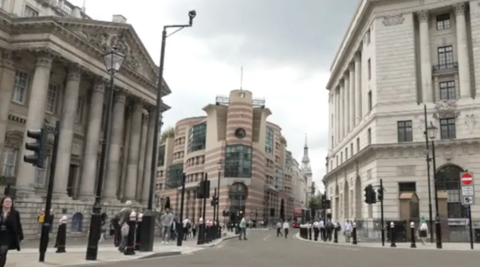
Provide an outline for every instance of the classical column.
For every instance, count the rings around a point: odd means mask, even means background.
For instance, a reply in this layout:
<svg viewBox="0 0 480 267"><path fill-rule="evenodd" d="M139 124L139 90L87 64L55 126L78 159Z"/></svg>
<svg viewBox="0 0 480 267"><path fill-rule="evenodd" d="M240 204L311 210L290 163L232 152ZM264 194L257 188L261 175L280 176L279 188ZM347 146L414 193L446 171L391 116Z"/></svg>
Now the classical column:
<svg viewBox="0 0 480 267"><path fill-rule="evenodd" d="M355 120L355 125L358 125L362 119L362 101L361 70L361 54L357 52L354 58L355 78L355 115L354 122Z"/></svg>
<svg viewBox="0 0 480 267"><path fill-rule="evenodd" d="M35 70L31 84L26 122L25 125L24 142L30 140L26 135L28 129L40 129L44 123L46 102L51 69L52 66L53 56L46 51L37 51L36 54ZM22 146L21 152L18 158L17 187L19 194L27 194L34 190L32 185L34 181L35 169L31 164L23 162L23 158L26 154L30 154L32 152L26 150L24 146Z"/></svg>
<svg viewBox="0 0 480 267"><path fill-rule="evenodd" d="M137 186L137 175L139 163L140 142L142 125L142 116L143 106L140 102L134 103L133 110L131 130L130 144L128 156L127 177L125 189L125 195L126 199L134 200Z"/></svg>
<svg viewBox="0 0 480 267"><path fill-rule="evenodd" d="M132 112L131 108L127 108L126 112L127 112L125 128L125 133L123 146L121 158L121 166L120 185L118 186L118 190L117 195L120 200L123 200L125 196L125 188L127 177L127 173L129 146L130 142L131 130L132 116Z"/></svg>
<svg viewBox="0 0 480 267"><path fill-rule="evenodd" d="M340 106L339 104L340 112L340 121L339 125L340 129L340 138L339 143L342 142L345 135L345 103L344 101L345 97L345 93L344 80L342 79L341 83L340 81L339 96L340 100L339 98Z"/></svg>
<svg viewBox="0 0 480 267"><path fill-rule="evenodd" d="M71 153L71 149L73 140L75 115L76 114L77 104L79 95L81 76L81 69L76 65L72 65L69 69L67 77L67 81L64 93L60 125L60 131L57 154L57 158L55 172L54 194L61 197L67 196L67 188L69 173Z"/></svg>
<svg viewBox="0 0 480 267"><path fill-rule="evenodd" d="M340 90L338 86L335 89L335 134L336 134L335 138L335 142L336 146L339 142L340 140Z"/></svg>
<svg viewBox="0 0 480 267"><path fill-rule="evenodd" d="M467 31L465 13L465 3L463 2L461 3L457 3L454 7L455 12L456 16L456 30L457 48L458 58L459 76L460 98L472 98L471 89L471 83L469 61L469 53L467 35Z"/></svg>
<svg viewBox="0 0 480 267"><path fill-rule="evenodd" d="M146 181L146 179L144 179L144 175L145 169L144 170L145 160L145 154L147 142L147 138L148 128L149 122L147 117L143 113L142 116L142 120L141 137L139 154L138 165L137 177L137 181L136 186L137 184L136 199L141 202L142 196L143 185Z"/></svg>
<svg viewBox="0 0 480 267"><path fill-rule="evenodd" d="M432 66L430 56L430 47L429 24L429 15L428 10L424 10L417 13L419 22L420 40L421 70L422 92L422 103L433 102L432 91Z"/></svg>
<svg viewBox="0 0 480 267"><path fill-rule="evenodd" d="M350 106L349 112L350 110L349 119L349 128L352 132L355 127L355 80L354 73L355 75L354 65L352 64L349 69L349 77L350 83L349 94L350 92L349 101L349 108Z"/></svg>
<svg viewBox="0 0 480 267"><path fill-rule="evenodd" d="M123 132L126 96L124 92L118 90L115 94L111 134L111 142L108 157L108 165L107 172L108 176L105 182L104 193L105 199L108 201L117 201L117 190L120 172L120 159L121 153Z"/></svg>
<svg viewBox="0 0 480 267"><path fill-rule="evenodd" d="M0 163L3 163L3 150L5 142L6 130L7 130L8 118L14 85L15 79L15 68L13 60L12 61L13 52L6 50L1 52L0 78Z"/></svg>
<svg viewBox="0 0 480 267"><path fill-rule="evenodd" d="M95 81L91 94L91 99L89 109L88 126L86 138L84 146L84 151L81 176L80 193L80 197L83 199L87 199L92 200L94 195L96 176L97 178L97 167L98 149L100 145L100 138L102 118L104 102L105 81L102 78Z"/></svg>
<svg viewBox="0 0 480 267"><path fill-rule="evenodd" d="M350 131L350 127L349 123L350 119L350 112L351 106L349 105L350 103L350 84L349 75L345 75L344 82L344 107L345 105L344 113L344 124L343 122L345 134L344 133L345 138L349 133Z"/></svg>
<svg viewBox="0 0 480 267"><path fill-rule="evenodd" d="M148 201L150 187L155 185L150 185L151 167L152 162L153 144L155 122L155 118L154 113L155 115L154 107L149 107L149 114L148 119L149 127L148 125L147 144L145 153L144 172L144 178L142 194L142 203L146 204Z"/></svg>

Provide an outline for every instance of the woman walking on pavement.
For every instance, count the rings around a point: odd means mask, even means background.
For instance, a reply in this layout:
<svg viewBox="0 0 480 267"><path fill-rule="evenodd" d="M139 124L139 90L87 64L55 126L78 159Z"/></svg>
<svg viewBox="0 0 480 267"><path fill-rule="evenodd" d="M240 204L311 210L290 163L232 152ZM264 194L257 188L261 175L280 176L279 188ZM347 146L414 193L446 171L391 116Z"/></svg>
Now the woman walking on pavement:
<svg viewBox="0 0 480 267"><path fill-rule="evenodd" d="M20 217L19 213L15 210L13 206L13 202L11 198L7 196L2 199L0 203L1 210L0 211L0 267L4 267L6 264L8 250L16 249L16 250L20 251L20 244L23 239L23 232L21 224Z"/></svg>
<svg viewBox="0 0 480 267"><path fill-rule="evenodd" d="M425 245L427 236L428 236L428 227L425 219L423 217L420 222L419 232L419 236L422 242L422 245Z"/></svg>

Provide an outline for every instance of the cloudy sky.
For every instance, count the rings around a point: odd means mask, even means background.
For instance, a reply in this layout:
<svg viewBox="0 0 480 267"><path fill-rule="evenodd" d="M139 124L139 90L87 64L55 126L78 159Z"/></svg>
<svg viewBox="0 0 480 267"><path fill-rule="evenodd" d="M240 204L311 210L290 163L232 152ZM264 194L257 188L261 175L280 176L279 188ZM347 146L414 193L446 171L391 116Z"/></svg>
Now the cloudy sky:
<svg viewBox="0 0 480 267"><path fill-rule="evenodd" d="M280 125L288 142L288 148L300 162L306 133L307 134L314 180L319 185L325 172L325 159L328 148L328 95L325 88L331 63L345 31L360 0L160 0L86 0L86 12L94 19L110 21L113 14L120 14L126 17L128 23L132 24L154 60L159 63L161 31L163 25L188 23L188 10L197 10L193 28L185 29L168 38L166 50L165 77L173 92L164 101L173 108L164 115L166 126L173 126L177 120L185 117L203 115L202 107L215 101L216 95L228 95L229 91L240 87L240 68L244 69L243 88L252 91L255 98L264 98L273 115L268 120ZM84 0L69 0L82 7Z"/></svg>

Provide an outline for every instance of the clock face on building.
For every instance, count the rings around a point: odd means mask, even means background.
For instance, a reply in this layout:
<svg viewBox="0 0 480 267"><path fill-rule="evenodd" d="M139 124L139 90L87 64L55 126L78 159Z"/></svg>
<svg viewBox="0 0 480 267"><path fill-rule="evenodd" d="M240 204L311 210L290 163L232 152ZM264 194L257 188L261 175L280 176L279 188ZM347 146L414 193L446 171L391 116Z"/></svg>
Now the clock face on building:
<svg viewBox="0 0 480 267"><path fill-rule="evenodd" d="M235 136L240 139L243 139L246 135L246 131L242 128L237 128L235 131Z"/></svg>

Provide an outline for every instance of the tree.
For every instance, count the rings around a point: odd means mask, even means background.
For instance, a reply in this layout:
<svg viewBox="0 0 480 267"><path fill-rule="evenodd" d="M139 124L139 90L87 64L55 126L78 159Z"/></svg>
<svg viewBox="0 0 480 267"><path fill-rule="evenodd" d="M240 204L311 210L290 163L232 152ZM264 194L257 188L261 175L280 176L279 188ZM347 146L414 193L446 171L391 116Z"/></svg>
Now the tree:
<svg viewBox="0 0 480 267"><path fill-rule="evenodd" d="M320 194L311 197L308 204L308 208L314 210L320 210L321 208L321 196Z"/></svg>

